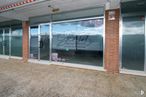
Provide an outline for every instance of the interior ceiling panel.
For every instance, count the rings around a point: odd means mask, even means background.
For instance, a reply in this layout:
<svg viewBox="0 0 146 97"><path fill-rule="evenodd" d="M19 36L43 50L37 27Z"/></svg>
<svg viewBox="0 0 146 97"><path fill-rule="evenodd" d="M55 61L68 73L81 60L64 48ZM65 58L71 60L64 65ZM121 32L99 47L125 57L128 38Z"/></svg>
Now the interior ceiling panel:
<svg viewBox="0 0 146 97"><path fill-rule="evenodd" d="M62 12L76 10L85 8L96 7L103 6L107 0L46 0L45 2L41 2L39 3L33 4L18 8L15 9L10 11L11 13L23 16L26 18L28 18L38 16L49 14L54 12L52 12L53 7L54 9L58 8L60 10L56 12ZM19 1L23 1L21 0L1 0L0 3L0 5L4 5L10 3L11 3ZM51 5L51 7L48 7L48 5ZM0 13L3 14L5 13ZM4 18L4 15L3 16Z"/></svg>

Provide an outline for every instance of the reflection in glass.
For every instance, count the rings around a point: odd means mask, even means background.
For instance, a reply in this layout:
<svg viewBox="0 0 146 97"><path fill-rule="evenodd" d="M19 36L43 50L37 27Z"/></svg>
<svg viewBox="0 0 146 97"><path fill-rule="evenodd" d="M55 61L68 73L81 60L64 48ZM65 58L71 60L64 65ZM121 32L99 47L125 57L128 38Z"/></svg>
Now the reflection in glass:
<svg viewBox="0 0 146 97"><path fill-rule="evenodd" d="M123 28L122 49L122 68L127 69L135 70L139 70L143 71L144 69L144 52L145 54L144 50L145 46L144 41L145 41L144 32L144 17L142 16L138 16L140 17L127 17L123 18Z"/></svg>
<svg viewBox="0 0 146 97"><path fill-rule="evenodd" d="M0 54L3 55L9 55L9 29L7 28L3 28L5 29L1 29L0 32Z"/></svg>
<svg viewBox="0 0 146 97"><path fill-rule="evenodd" d="M9 55L9 41L10 43L9 38L9 31L11 30L7 29L4 29L4 53L5 55Z"/></svg>
<svg viewBox="0 0 146 97"><path fill-rule="evenodd" d="M49 29L50 28L49 25L40 25L40 38L39 42L40 52L40 59L43 60L49 60L50 59L50 55L49 57L50 53L49 55L50 47L50 42Z"/></svg>
<svg viewBox="0 0 146 97"><path fill-rule="evenodd" d="M56 23L55 22L52 26L53 31L52 50L53 53L52 53L51 57L53 61L57 61L73 63L84 64L97 66L102 66L103 58L103 35L102 37L103 31L103 19L92 19L90 20L84 20L68 22Z"/></svg>
<svg viewBox="0 0 146 97"><path fill-rule="evenodd" d="M33 26L35 27L31 27L30 30L30 58L34 59L38 59L38 26Z"/></svg>
<svg viewBox="0 0 146 97"><path fill-rule="evenodd" d="M0 29L0 54L3 54L3 31L4 30Z"/></svg>
<svg viewBox="0 0 146 97"><path fill-rule="evenodd" d="M22 57L22 28L20 27L12 27L11 40L11 55L14 56Z"/></svg>

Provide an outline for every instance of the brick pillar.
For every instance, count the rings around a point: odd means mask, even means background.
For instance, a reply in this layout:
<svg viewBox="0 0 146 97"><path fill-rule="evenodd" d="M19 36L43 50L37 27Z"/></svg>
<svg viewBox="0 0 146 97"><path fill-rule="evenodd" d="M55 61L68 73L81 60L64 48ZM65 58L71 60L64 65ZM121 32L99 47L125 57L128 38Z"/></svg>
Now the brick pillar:
<svg viewBox="0 0 146 97"><path fill-rule="evenodd" d="M23 45L22 43L23 51L23 61L26 62L27 62L27 61L29 57L29 22L28 21L24 21L22 22L23 32Z"/></svg>
<svg viewBox="0 0 146 97"><path fill-rule="evenodd" d="M106 10L105 13L105 57L104 55L105 61L105 68L107 71L108 72L115 73L119 73L119 65L120 67L119 62L120 64L119 59L119 24L120 10L118 9L114 9L112 10ZM110 12L113 11L115 12L115 19L113 20L109 20L109 12Z"/></svg>

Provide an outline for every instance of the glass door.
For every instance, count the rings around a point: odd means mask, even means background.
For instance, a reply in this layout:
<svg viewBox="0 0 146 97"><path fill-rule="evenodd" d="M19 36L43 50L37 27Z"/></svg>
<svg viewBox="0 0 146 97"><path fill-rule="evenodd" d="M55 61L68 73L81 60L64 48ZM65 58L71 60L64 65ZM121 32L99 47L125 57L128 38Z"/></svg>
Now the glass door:
<svg viewBox="0 0 146 97"><path fill-rule="evenodd" d="M128 17L123 17L123 22L122 39L122 68L125 69L133 70L144 71L144 67L145 53L145 17L143 16L132 16Z"/></svg>
<svg viewBox="0 0 146 97"><path fill-rule="evenodd" d="M39 46L39 59L42 60L50 60L50 25L48 24L43 24L39 25L39 37L38 41L39 43L38 42Z"/></svg>

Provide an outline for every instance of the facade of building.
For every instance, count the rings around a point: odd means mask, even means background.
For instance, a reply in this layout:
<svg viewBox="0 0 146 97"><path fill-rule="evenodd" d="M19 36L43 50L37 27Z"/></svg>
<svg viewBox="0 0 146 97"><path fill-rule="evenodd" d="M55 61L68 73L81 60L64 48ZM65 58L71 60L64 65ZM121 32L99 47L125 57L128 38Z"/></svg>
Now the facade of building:
<svg viewBox="0 0 146 97"><path fill-rule="evenodd" d="M26 62L35 62L43 64L55 64L59 65L90 69L99 70L105 71L113 73L124 73L145 75L146 69L146 54L145 50L146 46L146 40L145 36L146 28L146 1L142 0L89 0L82 0L76 1L66 0L62 1L48 0L13 0L10 2L6 2L7 6L4 1L0 6L0 58L12 58L21 59Z"/></svg>

